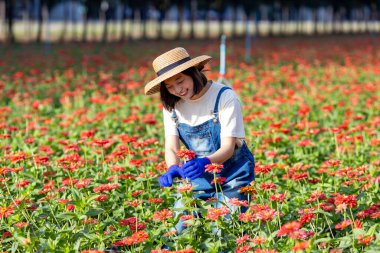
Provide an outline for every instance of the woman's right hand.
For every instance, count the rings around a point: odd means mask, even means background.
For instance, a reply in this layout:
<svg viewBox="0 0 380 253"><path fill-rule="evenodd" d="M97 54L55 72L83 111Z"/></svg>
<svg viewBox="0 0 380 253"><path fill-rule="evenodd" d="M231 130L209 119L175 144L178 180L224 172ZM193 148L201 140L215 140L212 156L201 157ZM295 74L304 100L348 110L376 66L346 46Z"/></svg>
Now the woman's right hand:
<svg viewBox="0 0 380 253"><path fill-rule="evenodd" d="M174 164L175 165L170 166L167 172L162 175L158 180L159 180L159 184L163 187L171 187L173 183L173 179L178 177L181 178L185 178L183 170L178 165Z"/></svg>
<svg viewBox="0 0 380 253"><path fill-rule="evenodd" d="M205 171L205 166L212 163L208 157L204 157L202 158L195 158L189 161L185 164L183 164L182 168L184 172L184 176L189 179L193 180L201 176L202 176Z"/></svg>

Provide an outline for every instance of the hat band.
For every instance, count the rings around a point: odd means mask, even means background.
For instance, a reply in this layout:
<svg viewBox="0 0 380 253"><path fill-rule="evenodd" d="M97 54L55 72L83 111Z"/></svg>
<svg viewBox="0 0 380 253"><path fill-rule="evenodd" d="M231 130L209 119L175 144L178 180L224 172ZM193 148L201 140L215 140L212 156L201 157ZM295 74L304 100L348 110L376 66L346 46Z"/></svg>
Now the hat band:
<svg viewBox="0 0 380 253"><path fill-rule="evenodd" d="M188 57L184 58L167 66L163 68L157 72L156 71L157 76L159 76L178 66L192 59L190 58L192 57Z"/></svg>

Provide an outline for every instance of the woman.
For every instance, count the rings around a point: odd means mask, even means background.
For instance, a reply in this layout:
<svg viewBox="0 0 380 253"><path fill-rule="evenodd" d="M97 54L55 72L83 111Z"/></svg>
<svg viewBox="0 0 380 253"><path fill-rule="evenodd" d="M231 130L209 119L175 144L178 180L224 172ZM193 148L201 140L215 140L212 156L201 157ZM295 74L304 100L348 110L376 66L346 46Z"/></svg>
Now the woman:
<svg viewBox="0 0 380 253"><path fill-rule="evenodd" d="M184 48L175 48L157 57L153 62L153 67L158 77L145 85L145 94L149 95L160 92L163 107L165 134L165 160L169 170L159 178L160 185L164 187L172 186L174 178L187 178L191 180L193 186L194 196L205 200L211 197L221 198L216 193L213 182L214 175L205 171L205 166L211 163L223 164L224 168L217 174L217 178L226 178L222 186L225 199L220 201L227 203L227 199L236 198L243 200L248 199L245 195L239 192L239 188L248 185L254 178L254 159L244 140L245 136L241 106L237 96L231 88L208 80L201 70L212 57L205 55L191 58ZM175 152L180 149L180 140L189 150L196 152L196 157L181 166Z"/></svg>

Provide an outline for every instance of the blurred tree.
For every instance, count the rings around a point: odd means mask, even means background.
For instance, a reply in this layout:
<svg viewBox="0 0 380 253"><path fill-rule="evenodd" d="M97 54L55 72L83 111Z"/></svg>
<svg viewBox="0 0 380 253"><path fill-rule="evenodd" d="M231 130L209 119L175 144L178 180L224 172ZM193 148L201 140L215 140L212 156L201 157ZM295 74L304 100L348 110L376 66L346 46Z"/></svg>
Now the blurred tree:
<svg viewBox="0 0 380 253"><path fill-rule="evenodd" d="M148 10L149 0L141 0L135 1L137 0L131 0L129 4L132 10L133 22L133 26L136 26L136 23L140 23L142 31L140 32L141 36L140 38L144 40L145 39L147 38L146 32L147 8ZM131 40L133 38L132 35L132 28L129 35Z"/></svg>
<svg viewBox="0 0 380 253"><path fill-rule="evenodd" d="M287 33L289 18L290 20L290 10L289 5L290 5L289 1L280 0L281 10L281 19L280 30L280 34L284 35L285 34Z"/></svg>
<svg viewBox="0 0 380 253"><path fill-rule="evenodd" d="M11 43L13 43L15 42L14 29L13 31L14 17L14 8L15 0L5 0L5 12L7 23L7 41Z"/></svg>
<svg viewBox="0 0 380 253"><path fill-rule="evenodd" d="M109 19L107 15L107 11L109 10L109 6L110 4L108 0L102 0L100 6L100 15L99 13L100 20L103 24L103 30L101 39L103 43L107 41L108 33L108 24Z"/></svg>
<svg viewBox="0 0 380 253"><path fill-rule="evenodd" d="M212 2L211 3L211 9L215 10L218 14L219 29L218 33L218 37L220 37L223 33L224 35L224 24L223 26L224 20L224 15L229 1L225 0L216 0Z"/></svg>
<svg viewBox="0 0 380 253"><path fill-rule="evenodd" d="M245 27L244 31L248 31L249 30L248 26L253 14L257 12L260 2L260 1L242 0L241 1L241 3L243 7L246 18L245 16Z"/></svg>
<svg viewBox="0 0 380 253"><path fill-rule="evenodd" d="M23 23L25 30L24 39L27 41L29 41L30 37L30 33L31 29L30 30L30 25L29 8L29 1L27 0L22 0L21 3L21 15Z"/></svg>
<svg viewBox="0 0 380 253"><path fill-rule="evenodd" d="M306 6L310 8L312 13L311 22L312 20L312 34L317 34L317 20L318 22L317 15L317 10L319 6L320 8L322 1L308 1Z"/></svg>
<svg viewBox="0 0 380 253"><path fill-rule="evenodd" d="M37 29L36 42L42 42L42 35L44 22L48 22L49 16L49 10L60 0L40 0L38 7L38 24ZM47 25L46 28L48 27ZM49 32L48 30L47 33Z"/></svg>
<svg viewBox="0 0 380 253"><path fill-rule="evenodd" d="M67 31L68 23L70 15L70 5L71 1L68 2L63 4L64 11L63 18L64 16L63 23L63 27L61 31L60 37L59 38L59 42L64 42L65 40L66 35Z"/></svg>
<svg viewBox="0 0 380 253"><path fill-rule="evenodd" d="M154 1L153 2L153 6L159 11L158 26L157 35L157 39L162 39L163 37L163 21L165 20L166 12L172 4L173 3L169 0L156 0Z"/></svg>
<svg viewBox="0 0 380 253"><path fill-rule="evenodd" d="M177 5L178 13L178 27L177 32L176 39L180 39L182 35L183 30L183 26L185 18L185 0L175 0L177 1L172 1Z"/></svg>
<svg viewBox="0 0 380 253"><path fill-rule="evenodd" d="M90 10L91 6L90 2L92 1L88 0L83 0L85 9L84 7L83 23L82 38L82 42L86 42L87 41L88 29L88 23L90 16Z"/></svg>
<svg viewBox="0 0 380 253"><path fill-rule="evenodd" d="M6 7L5 0L0 0L0 36L1 38L3 33L4 37L6 37L7 36L5 30L4 32L5 28L3 26L6 22L5 23L6 17Z"/></svg>
<svg viewBox="0 0 380 253"><path fill-rule="evenodd" d="M198 7L204 14L204 24L205 34L205 38L210 38L211 34L210 29L210 13L211 1L205 0L198 0Z"/></svg>
<svg viewBox="0 0 380 253"><path fill-rule="evenodd" d="M197 0L191 0L190 3L190 11L191 15L190 26L190 37L191 39L195 38L195 33L194 31L196 19L198 5Z"/></svg>
<svg viewBox="0 0 380 253"><path fill-rule="evenodd" d="M127 36L126 35L126 27L125 29L126 21L126 15L125 10L128 5L129 1L127 0L120 0L120 7L122 11L121 17L120 28L120 33L119 40L120 42L125 41Z"/></svg>
<svg viewBox="0 0 380 253"><path fill-rule="evenodd" d="M233 10L232 17L232 21L231 19L232 25L231 38L235 38L236 36L237 29L238 13L238 7L240 3L240 1L236 1L232 0L233 1L229 1L232 7L232 12Z"/></svg>
<svg viewBox="0 0 380 253"><path fill-rule="evenodd" d="M41 0L42 1L38 3L38 18L37 29L36 42L40 43L42 39L43 19L43 8L46 8L45 1Z"/></svg>

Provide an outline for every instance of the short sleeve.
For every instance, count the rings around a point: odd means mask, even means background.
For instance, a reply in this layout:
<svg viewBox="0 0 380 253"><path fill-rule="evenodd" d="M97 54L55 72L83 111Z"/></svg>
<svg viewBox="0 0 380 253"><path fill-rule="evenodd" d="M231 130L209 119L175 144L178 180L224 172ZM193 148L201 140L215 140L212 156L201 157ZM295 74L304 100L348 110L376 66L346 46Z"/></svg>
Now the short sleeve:
<svg viewBox="0 0 380 253"><path fill-rule="evenodd" d="M177 128L175 123L172 119L171 116L171 112L167 111L164 107L163 111L164 125L165 136L170 136L172 135L179 136Z"/></svg>
<svg viewBox="0 0 380 253"><path fill-rule="evenodd" d="M221 137L231 137L244 138L245 136L244 127L244 123L242 113L242 107L240 102L235 92L231 90L226 90L221 96L219 107L219 118L221 126Z"/></svg>

